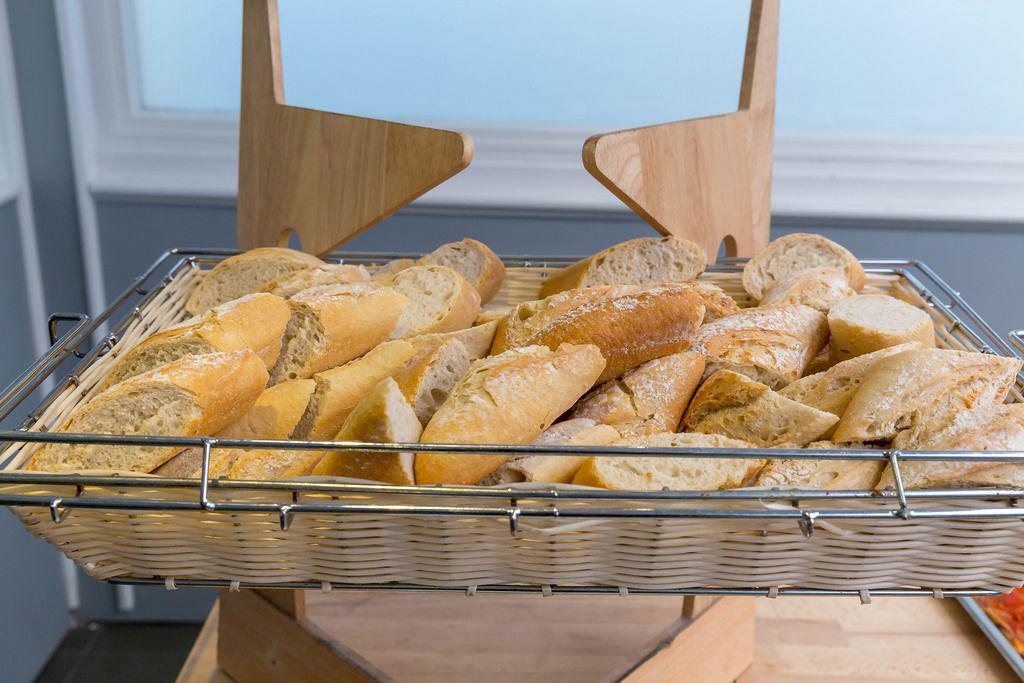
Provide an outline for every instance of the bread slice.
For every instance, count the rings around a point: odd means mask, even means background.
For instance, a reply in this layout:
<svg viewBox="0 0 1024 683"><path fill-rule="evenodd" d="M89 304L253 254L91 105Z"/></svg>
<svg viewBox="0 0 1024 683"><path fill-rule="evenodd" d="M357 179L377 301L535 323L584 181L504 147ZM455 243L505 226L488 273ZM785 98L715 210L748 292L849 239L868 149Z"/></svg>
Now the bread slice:
<svg viewBox="0 0 1024 683"><path fill-rule="evenodd" d="M320 440L332 438L341 428L348 415L356 406L382 379L396 375L405 369L406 365L417 353L417 346L405 340L394 340L378 346L365 355L342 366L319 373L313 377L316 387L301 418L292 433L290 438Z"/></svg>
<svg viewBox="0 0 1024 683"><path fill-rule="evenodd" d="M683 431L716 434L744 440L762 447L801 446L820 438L838 422L837 416L788 399L773 391L767 386L738 373L722 369L707 379L694 396L682 420Z"/></svg>
<svg viewBox="0 0 1024 683"><path fill-rule="evenodd" d="M186 302L185 309L191 315L197 315L219 305L252 293L263 291L267 284L276 278L297 271L326 265L318 257L290 249L270 247L253 249L221 261L204 277Z"/></svg>
<svg viewBox="0 0 1024 683"><path fill-rule="evenodd" d="M615 284L649 285L666 282L692 280L703 272L707 265L705 253L700 247L691 241L671 236L661 237L643 237L617 244L556 272L544 284L540 293L541 298L570 289Z"/></svg>
<svg viewBox="0 0 1024 683"><path fill-rule="evenodd" d="M183 325L163 331L149 337L120 357L100 384L101 391L129 378L186 356L249 349L255 352L269 369L275 364L280 351L282 337L290 316L290 308L285 300L271 294L259 293L242 297L217 307Z"/></svg>
<svg viewBox="0 0 1024 683"><path fill-rule="evenodd" d="M935 336L932 318L924 311L896 298L884 295L859 295L839 301L828 313L828 323L831 335L830 352L834 362L842 361L880 349L908 342L917 341L924 347L935 347Z"/></svg>
<svg viewBox="0 0 1024 683"><path fill-rule="evenodd" d="M819 235L800 233L793 233L772 241L765 249L747 262L742 275L743 288L755 299L760 301L776 283L802 271L825 266L834 268L843 273L850 287L859 292L866 284L866 274L855 256L845 248Z"/></svg>
<svg viewBox="0 0 1024 683"><path fill-rule="evenodd" d="M890 356L920 347L920 342L909 342L866 354L841 362L822 372L799 379L778 391L782 396L841 417L861 385L865 377L878 361Z"/></svg>
<svg viewBox="0 0 1024 683"><path fill-rule="evenodd" d="M498 324L496 320L471 327L450 332L424 334L406 339L420 350L430 345L438 345L446 340L455 339L462 343L466 350L470 360L476 360L489 354Z"/></svg>
<svg viewBox="0 0 1024 683"><path fill-rule="evenodd" d="M533 440L579 399L597 380L606 365L600 351L595 345L562 344L555 351L538 345L510 350L475 362L425 428L420 440L431 443L523 444ZM507 459L502 456L420 453L415 464L417 484L474 484L498 468Z"/></svg>
<svg viewBox="0 0 1024 683"><path fill-rule="evenodd" d="M458 339L449 339L433 349L428 349L409 361L406 368L396 376L397 385L401 393L412 407L417 418L421 424L427 424L436 411L444 403L455 384L469 371L470 359L465 347Z"/></svg>
<svg viewBox="0 0 1024 683"><path fill-rule="evenodd" d="M861 460L829 460L777 459L768 461L754 485L770 487L833 490L869 490L875 487L885 466L885 461ZM833 450L841 447L861 449L866 448L863 444L838 444L828 441L816 441L805 446L809 450Z"/></svg>
<svg viewBox="0 0 1024 683"><path fill-rule="evenodd" d="M698 280L690 280L670 283L676 286L687 288L699 296L705 305L705 314L702 322L707 323L739 312L740 308L734 299L718 286L711 283Z"/></svg>
<svg viewBox="0 0 1024 683"><path fill-rule="evenodd" d="M419 440L422 430L421 424L395 380L391 378L385 378L368 394L350 414L334 440L339 441L357 441L373 443L413 443ZM334 451L324 455L312 471L314 475L347 477L372 480L401 485L415 485L414 454L410 452Z"/></svg>
<svg viewBox="0 0 1024 683"><path fill-rule="evenodd" d="M855 290L851 287L844 273L832 267L821 267L800 271L780 280L764 293L764 298L759 302L761 306L800 304L809 306L827 314L834 305L841 300L856 294Z"/></svg>
<svg viewBox="0 0 1024 683"><path fill-rule="evenodd" d="M618 376L643 363L684 349L703 319L704 307L701 297L685 286L668 284L645 287L625 286L606 286L566 291L541 300L521 303L499 322L492 349L492 354L523 346L540 345L556 348L563 343L597 345L608 363L599 380L604 381Z"/></svg>
<svg viewBox="0 0 1024 683"><path fill-rule="evenodd" d="M1001 403L1012 386L1021 367L1021 361L988 354L936 349L915 349L878 360L867 374L836 427L834 441L872 441L893 439L902 431L960 410Z"/></svg>
<svg viewBox="0 0 1024 683"><path fill-rule="evenodd" d="M828 342L828 328L824 314L801 304L774 307L745 309L735 314L703 325L694 336L691 349L703 353L706 358L705 378L722 369L728 369L746 375L775 389L783 387L801 377L809 363Z"/></svg>
<svg viewBox="0 0 1024 683"><path fill-rule="evenodd" d="M688 457L642 457L592 457L585 462L574 479L573 484L618 490L645 491L676 490L720 490L741 487L751 482L766 461L759 459ZM665 433L621 441L612 445L642 448L720 448L733 450L751 448L753 444L723 436L697 433Z"/></svg>
<svg viewBox="0 0 1024 683"><path fill-rule="evenodd" d="M371 277L369 272L363 265L333 264L326 264L321 266L292 272L278 277L270 281L263 290L281 297L288 298L306 289L317 286L344 284L366 281Z"/></svg>
<svg viewBox="0 0 1024 683"><path fill-rule="evenodd" d="M382 265L374 267L372 274L373 279L383 281L390 281L394 275L401 271L417 265L417 261L411 258L400 258L388 262Z"/></svg>
<svg viewBox="0 0 1024 683"><path fill-rule="evenodd" d="M406 298L395 289L371 283L354 283L346 285L333 285L316 287L302 291L288 300L291 306L291 316L283 338L280 357L270 373L271 382L275 384L290 379L307 378L318 372L337 366L363 354L387 338L395 327L406 305Z"/></svg>
<svg viewBox="0 0 1024 683"><path fill-rule="evenodd" d="M312 451L285 449L277 450L257 450L245 451L232 465L227 475L229 479L249 481L260 481L280 479L286 479L311 475L313 470L325 453L321 451Z"/></svg>
<svg viewBox="0 0 1024 683"><path fill-rule="evenodd" d="M250 409L235 422L222 429L216 436L223 438L237 438L284 439L288 438L304 411L315 387L315 381L311 379L286 381L263 391ZM173 477L201 477L202 449L190 448L178 454L155 470L154 474ZM211 451L209 473L210 478L225 476L240 457L252 451L240 449L219 448Z"/></svg>
<svg viewBox="0 0 1024 683"><path fill-rule="evenodd" d="M498 292L505 278L505 266L499 257L483 243L469 237L458 242L444 244L430 254L418 260L420 265L434 264L448 267L463 276L476 289L480 296L480 302L484 304L491 300Z"/></svg>
<svg viewBox="0 0 1024 683"><path fill-rule="evenodd" d="M193 436L214 434L236 420L252 406L268 381L266 367L251 350L186 357L128 379L99 394L75 412L60 432L100 434L175 436ZM171 446L120 446L105 444L49 444L34 454L27 469L46 471L71 471L97 469L150 472L183 449Z"/></svg>
<svg viewBox="0 0 1024 683"><path fill-rule="evenodd" d="M632 435L674 432L686 407L701 380L704 369L704 358L700 353L684 351L647 362L625 373L622 377L606 382L581 399L570 415L575 418L587 418L599 423L621 426Z"/></svg>
<svg viewBox="0 0 1024 683"><path fill-rule="evenodd" d="M480 296L474 287L464 278L452 269L438 265L418 265L403 270L389 278L381 280L406 297L408 302L402 312L390 338L399 339L429 333L457 331L472 326L479 312Z"/></svg>
<svg viewBox="0 0 1024 683"><path fill-rule="evenodd" d="M583 455L549 456L537 455L512 458L479 483L485 486L524 482L571 483L580 467L591 456ZM538 436L531 444L541 446L605 446L621 440L621 436L617 429L609 425L596 423L593 419L576 418L554 424Z"/></svg>

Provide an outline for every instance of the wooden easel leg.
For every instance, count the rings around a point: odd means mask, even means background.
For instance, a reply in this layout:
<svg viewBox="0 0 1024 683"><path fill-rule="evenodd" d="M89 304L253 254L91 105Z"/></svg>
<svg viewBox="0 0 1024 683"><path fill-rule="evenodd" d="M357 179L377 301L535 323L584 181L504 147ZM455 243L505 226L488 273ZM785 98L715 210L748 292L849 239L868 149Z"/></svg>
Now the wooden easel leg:
<svg viewBox="0 0 1024 683"><path fill-rule="evenodd" d="M357 682L386 681L390 679L355 653L332 641L305 619L305 599L301 590L243 590L236 592L220 591L217 657L218 667L235 681L249 683L288 681L308 681L312 683L331 681Z"/></svg>

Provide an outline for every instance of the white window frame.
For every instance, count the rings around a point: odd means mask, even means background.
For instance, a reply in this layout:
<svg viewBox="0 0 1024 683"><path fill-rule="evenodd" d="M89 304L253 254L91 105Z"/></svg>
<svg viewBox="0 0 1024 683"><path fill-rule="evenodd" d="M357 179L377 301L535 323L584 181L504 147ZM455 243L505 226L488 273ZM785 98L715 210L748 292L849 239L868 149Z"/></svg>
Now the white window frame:
<svg viewBox="0 0 1024 683"><path fill-rule="evenodd" d="M56 0L73 130L84 187L92 196L200 202L232 202L235 197L238 134L236 117L211 113L171 114L143 110L137 81L138 65L131 0ZM1024 137L1012 139L917 138L786 132L776 135L773 182L773 213L777 216L898 220L1020 222L1024 217ZM627 209L583 170L578 153L591 130L472 126L478 155L469 170L418 199L412 207L444 207L454 210L554 210L574 212L623 212ZM450 122L451 129L462 129L458 122Z"/></svg>

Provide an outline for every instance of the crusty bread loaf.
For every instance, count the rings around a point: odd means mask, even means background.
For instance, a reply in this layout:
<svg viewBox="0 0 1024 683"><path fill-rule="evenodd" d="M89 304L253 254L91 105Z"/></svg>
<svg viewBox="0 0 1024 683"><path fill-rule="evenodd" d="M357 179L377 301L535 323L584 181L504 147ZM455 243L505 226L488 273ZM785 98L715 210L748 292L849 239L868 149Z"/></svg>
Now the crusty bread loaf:
<svg viewBox="0 0 1024 683"><path fill-rule="evenodd" d="M216 436L226 438L284 439L288 438L304 411L315 387L315 382L311 378L287 381L269 388L262 392L250 409L236 421L218 432ZM173 477L201 477L202 448L190 448L178 454L155 470L154 474ZM250 450L220 448L211 450L209 473L210 478L226 476L236 461Z"/></svg>
<svg viewBox="0 0 1024 683"><path fill-rule="evenodd" d="M823 266L835 268L844 274L850 287L859 292L866 284L866 274L857 259L845 248L819 235L800 233L794 233L772 241L763 251L749 260L743 269L742 282L745 289L754 299L759 300L778 282L802 271Z"/></svg>
<svg viewBox="0 0 1024 683"><path fill-rule="evenodd" d="M1021 361L988 354L936 349L914 349L878 360L865 377L837 426L834 435L836 441L871 441L892 439L900 432L964 409L1001 403L1012 386L1021 367Z"/></svg>
<svg viewBox="0 0 1024 683"><path fill-rule="evenodd" d="M850 285L844 273L832 267L819 267L797 272L780 280L767 290L760 302L761 306L796 304L807 305L826 314L839 301L857 293Z"/></svg>
<svg viewBox="0 0 1024 683"><path fill-rule="evenodd" d="M735 314L703 325L694 336L691 349L703 353L706 358L705 378L723 368L744 374L775 389L781 388L802 376L808 364L828 342L828 330L825 315L801 304L774 307L745 309Z"/></svg>
<svg viewBox="0 0 1024 683"><path fill-rule="evenodd" d="M920 347L917 341L882 349L841 362L822 372L799 379L778 391L782 396L841 417L871 368L881 359Z"/></svg>
<svg viewBox="0 0 1024 683"><path fill-rule="evenodd" d="M480 297L476 289L456 271L441 265L421 265L408 268L383 281L405 296L408 302L403 310L391 335L392 340L430 333L456 331L472 326L479 311Z"/></svg>
<svg viewBox="0 0 1024 683"><path fill-rule="evenodd" d="M290 438L320 440L332 438L341 428L348 415L365 396L383 379L398 374L417 353L417 347L406 340L393 340L378 346L365 355L342 366L319 373L313 377L316 387L301 418L292 433Z"/></svg>
<svg viewBox="0 0 1024 683"><path fill-rule="evenodd" d="M630 436L675 431L682 415L703 375L704 359L700 353L684 351L647 362L627 372L620 378L610 380L595 389L583 398L572 411L572 417L591 419L599 423L614 425Z"/></svg>
<svg viewBox="0 0 1024 683"><path fill-rule="evenodd" d="M931 317L924 311L896 298L884 295L859 295L844 299L831 308L828 314L828 323L831 335L830 352L834 362L845 360L880 349L916 340L924 347L935 347L934 327Z"/></svg>
<svg viewBox="0 0 1024 683"><path fill-rule="evenodd" d="M500 353L508 349L538 344L554 348L563 343L597 345L608 362L600 381L613 378L649 360L683 350L702 321L704 308L701 298L687 287L668 284L646 287L624 286L607 286L565 291L539 301L523 302L499 322L491 353Z"/></svg>
<svg viewBox="0 0 1024 683"><path fill-rule="evenodd" d="M819 438L833 427L838 420L837 416L802 404L784 397L767 386L733 371L720 370L707 379L694 396L682 420L683 431L717 434L743 440L764 447L787 445L802 446Z"/></svg>
<svg viewBox="0 0 1024 683"><path fill-rule="evenodd" d="M539 455L512 458L479 483L484 486L523 482L571 483L580 467L591 456L550 456ZM605 446L621 440L621 436L617 429L609 425L596 423L593 419L576 418L554 424L538 436L531 444L536 445L561 446Z"/></svg>
<svg viewBox="0 0 1024 683"><path fill-rule="evenodd" d="M602 457L590 457L582 466L574 479L573 484L620 490L652 491L667 490L721 490L743 486L751 482L764 464L764 459L688 457ZM716 448L743 449L753 447L750 443L722 436L697 433L665 433L621 441L612 445L642 448Z"/></svg>
<svg viewBox="0 0 1024 683"><path fill-rule="evenodd" d="M100 385L100 392L117 383L185 356L248 349L254 351L269 369L275 364L280 350L282 337L290 315L290 308L285 300L270 294L260 293L246 296L221 305L184 324L150 336L118 358Z"/></svg>
<svg viewBox="0 0 1024 683"><path fill-rule="evenodd" d="M253 351L244 351L188 356L128 379L99 394L75 412L67 423L58 431L98 434L189 436L214 434L236 420L250 408L267 383L267 369ZM50 471L68 471L94 469L150 472L183 449L171 446L129 447L99 444L51 444L36 452L27 469Z"/></svg>
<svg viewBox="0 0 1024 683"><path fill-rule="evenodd" d="M262 291L267 284L276 278L296 271L323 266L323 262L314 256L286 248L256 248L228 258L220 262L204 277L186 302L185 309L190 315L196 315L216 306L249 294Z"/></svg>
<svg viewBox="0 0 1024 683"><path fill-rule="evenodd" d="M371 283L352 283L354 284L320 286L304 290L288 300L291 306L291 316L283 338L281 354L270 373L272 384L290 379L307 378L318 372L337 366L363 354L387 338L394 328L406 306L407 299L395 289Z"/></svg>
<svg viewBox="0 0 1024 683"><path fill-rule="evenodd" d="M671 236L638 238L614 245L557 272L546 281L540 292L542 298L568 289L617 284L647 285L673 281L692 280L702 273L706 266L706 257L703 250L691 241Z"/></svg>
<svg viewBox="0 0 1024 683"><path fill-rule="evenodd" d="M869 490L875 488L886 462L879 460L830 460L778 459L769 461L759 475L754 485L772 487L832 490ZM824 441L808 444L807 449L827 450L837 448L836 443ZM843 447L858 448L863 446L844 443Z"/></svg>
<svg viewBox="0 0 1024 683"><path fill-rule="evenodd" d="M481 303L487 303L497 294L504 280L505 268L500 258L484 244L470 237L457 242L444 244L418 261L420 265L434 264L448 267L461 275L475 287L480 296Z"/></svg>
<svg viewBox="0 0 1024 683"><path fill-rule="evenodd" d="M703 322L707 323L739 312L740 308L734 299L718 286L711 283L698 280L690 280L670 283L673 285L686 288L698 295L706 307Z"/></svg>
<svg viewBox="0 0 1024 683"><path fill-rule="evenodd" d="M270 281L263 290L281 297L288 298L306 289L317 286L345 284L370 280L370 273L363 265L333 264L326 264L321 266L292 272L278 277Z"/></svg>
<svg viewBox="0 0 1024 683"><path fill-rule="evenodd" d="M538 345L509 350L498 355L475 361L425 428L420 440L430 443L529 443L577 401L597 380L606 364L597 346L564 344L553 350ZM507 459L502 456L420 453L415 464L417 484L474 484L495 470Z"/></svg>
<svg viewBox="0 0 1024 683"><path fill-rule="evenodd" d="M339 433L334 437L334 441L359 441L373 443L413 443L419 440L423 427L394 379L386 378L379 382L349 415ZM374 480L392 484L411 485L415 483L414 466L414 455L410 452L332 451L323 456L312 471L313 475L338 476Z"/></svg>
<svg viewBox="0 0 1024 683"><path fill-rule="evenodd" d="M410 405L421 424L426 424L447 398L451 390L469 369L470 359L465 347L459 340L452 338L433 348L428 348L409 361L406 368L396 376L397 386Z"/></svg>

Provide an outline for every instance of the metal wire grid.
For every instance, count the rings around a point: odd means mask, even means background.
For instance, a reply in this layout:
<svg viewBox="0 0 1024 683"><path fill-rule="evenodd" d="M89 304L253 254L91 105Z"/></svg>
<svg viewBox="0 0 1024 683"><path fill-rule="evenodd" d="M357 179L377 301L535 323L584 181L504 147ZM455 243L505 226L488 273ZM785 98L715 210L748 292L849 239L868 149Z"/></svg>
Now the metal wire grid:
<svg viewBox="0 0 1024 683"><path fill-rule="evenodd" d="M58 314L50 317L51 349L0 394L0 419L6 418L71 355L81 359L74 371L31 412L17 431L0 431L0 440L10 443L48 442L193 447L204 450L200 480L142 477L0 472L0 484L33 484L69 487L75 494L66 496L0 493L0 504L15 507L48 507L54 523L60 523L75 509L162 511L195 510L276 514L282 531L287 531L295 514L363 514L506 518L513 536L521 518L542 517L569 519L673 518L794 520L809 538L817 521L844 519L1024 518L1024 507L1018 507L1024 488L970 488L906 491L903 486L899 463L910 461L947 461L1022 462L1024 452L914 452L843 449L811 452L800 449L649 449L538 446L499 444L387 444L352 442L131 436L27 432L60 393L78 382L79 373L112 348L120 335L163 288L190 269L209 265L237 252L236 250L168 250L95 320L80 315ZM537 487L407 486L300 481L246 481L209 478L209 459L213 448L245 448L330 451L424 452L508 455L690 457L886 460L894 471L895 491L825 491L796 489L638 492ZM868 272L898 276L944 325L937 326L947 346L1018 356L1024 353L1024 331L1012 332L1008 346L963 298L925 264L910 260L862 261ZM893 589L865 591L792 588L741 589L691 588L630 591L649 594L808 595L886 595L965 596L993 594L988 590ZM85 495L91 487L150 488L155 486L183 490L181 500ZM396 494L411 501L407 504L316 502L302 499L306 494ZM913 508L914 500L984 499L993 507L969 509ZM230 500L232 490L291 492L291 503ZM874 499L888 504L875 509L814 508L816 501ZM505 258L507 266L559 267L575 258ZM355 263L379 263L405 254L343 254L332 259ZM769 501L789 504L761 509L732 509L713 505L730 501ZM112 331L87 352L80 351L91 335L119 314L123 315ZM547 592L618 593L617 587L546 587ZM288 583L279 587L332 589L369 588L365 585ZM170 586L245 586L233 581L186 580ZM743 268L741 259L723 259L708 272L735 272ZM473 591L537 591L535 586L491 585ZM453 590L449 588L389 583L378 588L414 590ZM706 501L708 507L682 508L665 504L680 501ZM115 583L151 584L164 582L147 579L117 579ZM451 504L422 504L415 500L424 497L451 500ZM75 322L68 332L56 339L59 322ZM558 506L560 500L585 501L585 506ZM1022 377L1018 377L1013 399L1021 400Z"/></svg>

